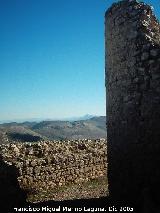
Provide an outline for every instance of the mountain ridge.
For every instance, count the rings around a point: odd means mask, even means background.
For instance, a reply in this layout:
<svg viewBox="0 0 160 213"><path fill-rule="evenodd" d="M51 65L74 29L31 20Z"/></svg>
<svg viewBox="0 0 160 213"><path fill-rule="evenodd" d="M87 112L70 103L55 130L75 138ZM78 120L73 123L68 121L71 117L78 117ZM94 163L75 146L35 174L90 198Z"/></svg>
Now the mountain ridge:
<svg viewBox="0 0 160 213"><path fill-rule="evenodd" d="M86 119L87 120L65 121L59 120L51 121L31 122L27 121L22 123L13 122L9 123L0 124L0 143L15 142L34 142L44 140L58 140L73 139L73 140L86 138L87 139L92 139L105 138L106 136L106 117L104 116L96 116Z"/></svg>
<svg viewBox="0 0 160 213"><path fill-rule="evenodd" d="M0 126L1 124L14 123L18 123L31 122L35 122L50 121L73 121L84 120L89 119L93 117L100 117L96 115L86 114L82 116L81 116L63 117L65 118L32 118L26 119L28 118L20 119L4 120L0 120Z"/></svg>

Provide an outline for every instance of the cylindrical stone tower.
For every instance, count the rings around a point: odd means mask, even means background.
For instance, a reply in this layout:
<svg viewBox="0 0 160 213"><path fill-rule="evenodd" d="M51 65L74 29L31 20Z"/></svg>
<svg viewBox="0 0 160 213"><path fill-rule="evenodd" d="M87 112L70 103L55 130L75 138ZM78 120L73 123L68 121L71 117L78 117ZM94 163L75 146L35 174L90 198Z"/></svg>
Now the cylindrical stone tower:
<svg viewBox="0 0 160 213"><path fill-rule="evenodd" d="M144 3L139 3L135 0L124 0L112 5L106 12L105 17L105 21L106 75L107 109L107 130L108 152L108 173L110 197L115 201L123 201L132 204L152 203L154 206L158 202L160 195L156 195L156 192L160 192L160 26L158 21L153 13L152 8Z"/></svg>

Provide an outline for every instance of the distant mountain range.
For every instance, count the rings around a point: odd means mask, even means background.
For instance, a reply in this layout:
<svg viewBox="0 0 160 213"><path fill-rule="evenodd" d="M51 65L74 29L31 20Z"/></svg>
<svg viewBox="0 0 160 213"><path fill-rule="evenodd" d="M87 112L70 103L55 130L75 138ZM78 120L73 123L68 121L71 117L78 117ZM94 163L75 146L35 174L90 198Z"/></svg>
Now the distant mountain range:
<svg viewBox="0 0 160 213"><path fill-rule="evenodd" d="M72 118L70 121L60 120L50 121L52 120L38 122L34 121L28 121L21 123L14 122L8 123L0 124L0 143L13 142L13 141L30 142L34 142L42 140L57 140L74 139L78 139L89 138L87 139L105 138L106 136L106 117L104 116L98 116L94 117L90 115L86 115L84 119L84 117L79 118L79 120L76 120L76 118Z"/></svg>
<svg viewBox="0 0 160 213"><path fill-rule="evenodd" d="M75 117L58 118L59 119L55 118L51 119L52 118L35 118L25 119L21 119L5 120L0 120L0 124L9 123L17 122L18 123L22 123L27 121L30 122L34 122L49 121L58 121L56 120L65 121L72 121L85 120L89 119L93 117L97 117L98 116L87 114L86 115L78 117L74 116Z"/></svg>

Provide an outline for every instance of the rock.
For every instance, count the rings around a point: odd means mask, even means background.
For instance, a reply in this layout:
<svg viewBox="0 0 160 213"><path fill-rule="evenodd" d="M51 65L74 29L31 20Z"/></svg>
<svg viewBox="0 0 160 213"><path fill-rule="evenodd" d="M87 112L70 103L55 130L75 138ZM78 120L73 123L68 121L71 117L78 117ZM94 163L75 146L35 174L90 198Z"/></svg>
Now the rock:
<svg viewBox="0 0 160 213"><path fill-rule="evenodd" d="M151 51L150 49L150 55L154 57L158 56L158 55L160 51L160 50L156 49L152 49Z"/></svg>
<svg viewBox="0 0 160 213"><path fill-rule="evenodd" d="M8 165L14 165L19 171L19 175L17 178L19 185L22 189L27 190L29 194L27 200L31 201L34 197L34 201L38 201L37 193L41 194L44 190L52 191L56 187L61 187L68 184L73 184L85 181L89 181L91 178L92 167L99 168L98 165L103 163L98 160L100 155L105 158L102 150L106 149L106 143L105 139L91 140L84 139L84 140L69 141L65 143L62 141L38 142L37 144L26 143L20 144L21 143L11 144L8 149L8 144L0 146L0 151ZM95 153L95 149L98 157L95 156L93 161L93 153ZM44 154L39 155L39 153L47 153L46 157ZM50 199L49 197L45 197L45 199ZM30 199L30 195L32 195L32 199ZM106 160L103 161L106 163ZM85 169L87 166L87 170Z"/></svg>
<svg viewBox="0 0 160 213"><path fill-rule="evenodd" d="M149 57L149 53L148 52L144 52L141 57L142 62L143 61L148 59Z"/></svg>

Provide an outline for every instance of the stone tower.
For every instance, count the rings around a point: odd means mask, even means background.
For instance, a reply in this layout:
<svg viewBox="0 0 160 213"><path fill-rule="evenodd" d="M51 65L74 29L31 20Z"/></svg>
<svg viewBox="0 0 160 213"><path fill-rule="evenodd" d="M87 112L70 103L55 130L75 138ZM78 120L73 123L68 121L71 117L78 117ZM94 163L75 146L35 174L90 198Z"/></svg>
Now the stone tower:
<svg viewBox="0 0 160 213"><path fill-rule="evenodd" d="M150 203L155 204L160 202L159 197L156 192L160 193L160 24L153 13L152 8L144 3L140 3L135 0L124 0L114 4L106 11L105 18L105 45L106 51L105 56L106 62L106 80L107 102L107 129L108 151L108 172L110 196L114 201L124 201L131 204Z"/></svg>

